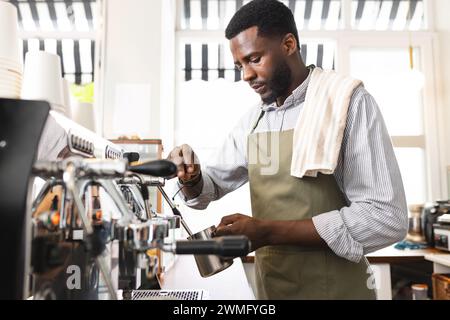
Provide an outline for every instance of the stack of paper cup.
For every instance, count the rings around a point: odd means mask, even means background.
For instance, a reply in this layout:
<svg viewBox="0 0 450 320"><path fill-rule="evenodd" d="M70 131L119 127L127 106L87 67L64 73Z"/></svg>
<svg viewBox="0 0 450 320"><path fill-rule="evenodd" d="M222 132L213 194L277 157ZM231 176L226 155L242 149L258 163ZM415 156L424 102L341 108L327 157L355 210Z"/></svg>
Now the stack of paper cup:
<svg viewBox="0 0 450 320"><path fill-rule="evenodd" d="M24 79L22 89L22 99L39 100L44 100L49 102L52 109L70 117L69 106L66 106L64 95L64 84L61 75L61 66L60 57L54 54L42 51L31 51L26 54L24 72Z"/></svg>
<svg viewBox="0 0 450 320"><path fill-rule="evenodd" d="M87 103L77 101L73 103L72 108L72 119L79 124L84 127L90 130L95 132L96 127L95 126L95 119L93 105L92 103Z"/></svg>
<svg viewBox="0 0 450 320"><path fill-rule="evenodd" d="M15 6L8 2L0 1L0 97L9 98L20 98L22 79L22 67L20 58L19 47L18 24L18 19L17 10Z"/></svg>
<svg viewBox="0 0 450 320"><path fill-rule="evenodd" d="M72 118L72 106L70 90L70 82L66 79L62 78L63 93L64 105L64 112L63 112L68 118Z"/></svg>

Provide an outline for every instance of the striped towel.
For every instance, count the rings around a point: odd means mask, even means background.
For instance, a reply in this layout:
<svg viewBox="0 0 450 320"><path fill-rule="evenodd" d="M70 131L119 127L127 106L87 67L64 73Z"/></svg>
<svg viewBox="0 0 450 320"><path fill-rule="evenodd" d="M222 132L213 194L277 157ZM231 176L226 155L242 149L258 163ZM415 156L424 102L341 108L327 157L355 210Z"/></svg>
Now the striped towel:
<svg viewBox="0 0 450 320"><path fill-rule="evenodd" d="M306 93L305 102L294 129L293 144L293 154L291 164L291 175L300 178L304 176L316 177L319 172L325 174L333 174L336 168L346 123L348 109L351 97L355 89L363 83L359 80L350 77L341 75L333 71L325 71L320 68L316 67L312 72L309 84Z"/></svg>

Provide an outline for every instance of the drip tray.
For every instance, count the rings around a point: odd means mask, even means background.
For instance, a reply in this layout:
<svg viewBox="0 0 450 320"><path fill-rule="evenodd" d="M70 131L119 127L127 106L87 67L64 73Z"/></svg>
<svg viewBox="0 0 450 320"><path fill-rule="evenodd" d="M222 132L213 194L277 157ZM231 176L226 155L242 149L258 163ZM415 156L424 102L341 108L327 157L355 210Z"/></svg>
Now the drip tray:
<svg viewBox="0 0 450 320"><path fill-rule="evenodd" d="M131 300L209 300L209 293L205 290L197 289L195 290L133 290L131 293Z"/></svg>

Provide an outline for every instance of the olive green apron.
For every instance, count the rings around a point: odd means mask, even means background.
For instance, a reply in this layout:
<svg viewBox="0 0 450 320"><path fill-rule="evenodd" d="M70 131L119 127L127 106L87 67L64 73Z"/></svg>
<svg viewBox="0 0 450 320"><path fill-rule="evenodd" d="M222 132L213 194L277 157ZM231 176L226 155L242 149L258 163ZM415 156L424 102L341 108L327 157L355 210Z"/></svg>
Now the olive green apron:
<svg viewBox="0 0 450 320"><path fill-rule="evenodd" d="M248 138L249 176L252 210L253 217L265 220L296 220L307 219L322 213L340 209L347 205L333 175L323 175L319 174L316 178L306 177L300 179L290 175L292 148L293 130L274 132L253 133L264 113L262 112ZM257 292L257 299L375 299L375 291L368 288L368 280L371 275L365 258L359 263L354 263L338 256L329 249L307 248L296 246L280 245L278 246L268 246L257 249L255 255L255 265ZM278 158L270 153L272 146L279 141L279 149L274 149L278 154L279 166L277 172L270 172L267 168L272 160Z"/></svg>

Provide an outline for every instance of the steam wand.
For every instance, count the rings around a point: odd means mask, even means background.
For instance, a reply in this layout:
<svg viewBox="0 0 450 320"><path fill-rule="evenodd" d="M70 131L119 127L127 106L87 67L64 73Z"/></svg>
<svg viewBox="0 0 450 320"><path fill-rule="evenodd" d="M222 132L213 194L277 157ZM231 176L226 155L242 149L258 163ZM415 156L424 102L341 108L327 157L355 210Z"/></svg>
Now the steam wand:
<svg viewBox="0 0 450 320"><path fill-rule="evenodd" d="M193 234L189 227L187 225L181 214L181 212L176 207L166 193L162 187L158 185L157 187L169 205L174 215L179 216L181 220L181 223L185 229L189 236L192 236Z"/></svg>

